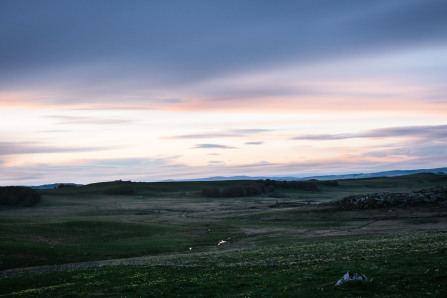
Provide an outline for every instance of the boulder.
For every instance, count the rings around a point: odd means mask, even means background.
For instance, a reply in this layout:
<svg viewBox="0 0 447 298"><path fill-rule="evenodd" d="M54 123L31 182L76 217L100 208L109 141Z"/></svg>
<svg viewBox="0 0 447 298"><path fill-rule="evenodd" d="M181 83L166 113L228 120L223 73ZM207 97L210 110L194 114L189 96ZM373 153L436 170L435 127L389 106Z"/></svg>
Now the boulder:
<svg viewBox="0 0 447 298"><path fill-rule="evenodd" d="M365 275L361 274L363 273L354 272L350 271L351 272L347 272L341 279L339 279L335 285L336 286L338 286L349 282L358 281L363 282L367 282L368 280Z"/></svg>

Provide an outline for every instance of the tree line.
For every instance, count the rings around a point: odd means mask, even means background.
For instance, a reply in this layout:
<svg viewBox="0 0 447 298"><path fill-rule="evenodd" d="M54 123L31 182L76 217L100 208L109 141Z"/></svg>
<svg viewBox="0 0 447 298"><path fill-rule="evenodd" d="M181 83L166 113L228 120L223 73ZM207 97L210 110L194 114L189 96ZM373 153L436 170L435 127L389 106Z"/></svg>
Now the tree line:
<svg viewBox="0 0 447 298"><path fill-rule="evenodd" d="M212 188L202 188L202 195L209 197L237 197L254 196L259 195L263 193L262 189L259 185L255 184L250 186L231 186L223 188L214 187Z"/></svg>
<svg viewBox="0 0 447 298"><path fill-rule="evenodd" d="M259 180L262 185L268 188L278 188L295 189L307 191L317 191L318 189L317 180L298 181L292 180L294 181L280 181L268 179L264 180Z"/></svg>
<svg viewBox="0 0 447 298"><path fill-rule="evenodd" d="M40 202L41 198L40 193L34 189L28 187L14 186L8 186L4 187L0 187L0 205L30 207Z"/></svg>
<svg viewBox="0 0 447 298"><path fill-rule="evenodd" d="M104 194L111 195L123 195L132 194L134 193L134 189L130 186L124 185L123 186L119 186L107 188L103 190Z"/></svg>
<svg viewBox="0 0 447 298"><path fill-rule="evenodd" d="M307 191L317 191L318 187L317 180L299 181L280 181L268 179L263 180L256 180L253 184L246 186L230 186L222 188L217 187L205 188L202 189L202 195L209 197L237 197L254 196L269 193L274 193L277 188L295 189ZM321 183L326 185L335 186L339 185L337 181L325 181Z"/></svg>

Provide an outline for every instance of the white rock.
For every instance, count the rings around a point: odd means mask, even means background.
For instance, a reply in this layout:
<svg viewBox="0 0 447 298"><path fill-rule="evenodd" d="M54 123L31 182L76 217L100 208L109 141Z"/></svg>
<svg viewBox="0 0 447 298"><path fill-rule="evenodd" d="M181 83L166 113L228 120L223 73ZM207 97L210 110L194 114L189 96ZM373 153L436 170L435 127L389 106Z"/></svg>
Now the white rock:
<svg viewBox="0 0 447 298"><path fill-rule="evenodd" d="M356 281L360 281L364 282L368 281L368 280L365 275L362 274L357 272L348 272L340 279L339 279L335 285L336 286L338 286L348 282Z"/></svg>

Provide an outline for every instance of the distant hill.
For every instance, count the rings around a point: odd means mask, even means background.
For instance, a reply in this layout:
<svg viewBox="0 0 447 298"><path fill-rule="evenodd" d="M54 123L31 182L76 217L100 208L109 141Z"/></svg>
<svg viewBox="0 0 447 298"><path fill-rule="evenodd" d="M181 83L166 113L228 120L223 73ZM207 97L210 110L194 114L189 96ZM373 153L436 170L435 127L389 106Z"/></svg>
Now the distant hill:
<svg viewBox="0 0 447 298"><path fill-rule="evenodd" d="M179 181L212 181L235 180L257 180L261 179L284 180L288 181L295 180L309 180L314 179L323 181L326 180L351 179L373 178L376 177L391 177L408 175L422 173L447 174L447 169L445 166L444 168L426 169L404 170L396 170L379 172L371 173L356 173L352 174L332 175L310 176L306 177L286 176L232 176L226 177L222 176L218 176L203 178L184 180L176 180Z"/></svg>
<svg viewBox="0 0 447 298"><path fill-rule="evenodd" d="M82 186L82 184L68 183L56 183L52 184L48 184L37 186L26 186L33 189L53 189L57 188L61 185L78 186Z"/></svg>
<svg viewBox="0 0 447 298"><path fill-rule="evenodd" d="M398 170L369 173L359 173L336 175L329 175L313 176L299 177L291 175L285 176L226 176L217 176L193 179L184 179L175 180L169 179L158 182L184 182L197 181L199 182L214 181L249 180L263 180L267 179L283 181L291 181L293 180L298 181L309 180L313 179L323 181L328 180L351 179L356 179L380 177L391 177L408 175L422 173L447 174L447 166L442 168L428 169L402 170ZM53 184L48 184L36 186L25 186L35 189L52 189L57 188L61 185L82 186L82 184L68 183L55 183Z"/></svg>
<svg viewBox="0 0 447 298"><path fill-rule="evenodd" d="M447 174L447 168L438 168L434 169L428 169L406 170L400 170L388 171L372 173L360 173L356 174L336 175L316 176L305 178L308 179L326 180L345 179L359 179L363 178L386 177L391 177L408 175L415 174L424 173L443 174Z"/></svg>

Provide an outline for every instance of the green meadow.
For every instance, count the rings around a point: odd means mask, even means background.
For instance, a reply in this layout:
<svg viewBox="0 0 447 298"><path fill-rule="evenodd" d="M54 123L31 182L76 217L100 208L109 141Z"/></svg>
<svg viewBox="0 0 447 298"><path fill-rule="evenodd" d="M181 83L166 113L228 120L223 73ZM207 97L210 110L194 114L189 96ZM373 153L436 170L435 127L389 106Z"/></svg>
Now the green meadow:
<svg viewBox="0 0 447 298"><path fill-rule="evenodd" d="M326 203L352 195L380 192L398 192L403 193L440 186L447 186L447 175L418 174L409 176L348 180L339 180L334 186L316 180L317 190L303 190L277 186L274 191L252 196L236 197L207 197L202 194L203 188L249 187L254 181L181 182L140 183L136 182L110 182L40 191L42 201L32 207L0 207L0 297L108 296L125 297L267 297L278 296L303 297L447 297L447 204L436 203L405 207L358 210L340 209ZM362 272L371 281L364 283L351 283L336 287L333 285L348 271ZM105 190L124 186L131 188L133 192L126 194L106 194Z"/></svg>

